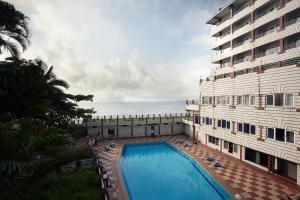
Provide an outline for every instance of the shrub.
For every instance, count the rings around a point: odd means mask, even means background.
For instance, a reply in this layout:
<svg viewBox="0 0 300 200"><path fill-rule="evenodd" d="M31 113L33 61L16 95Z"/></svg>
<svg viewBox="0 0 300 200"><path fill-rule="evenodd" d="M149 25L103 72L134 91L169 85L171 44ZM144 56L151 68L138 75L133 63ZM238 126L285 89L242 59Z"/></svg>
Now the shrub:
<svg viewBox="0 0 300 200"><path fill-rule="evenodd" d="M32 199L35 200L84 200L88 200L101 199L101 192L97 184L98 180L95 171L95 167L90 168L81 168L75 172L63 174L58 174L54 172L49 174L39 182L39 186L38 191L34 193Z"/></svg>
<svg viewBox="0 0 300 200"><path fill-rule="evenodd" d="M68 152L62 155L60 155L56 157L42 163L41 164L39 168L39 172L38 172L37 176L41 176L41 175L49 173L52 171L58 171L61 166L77 160L94 157L93 156L93 154L87 150L80 150L82 151Z"/></svg>

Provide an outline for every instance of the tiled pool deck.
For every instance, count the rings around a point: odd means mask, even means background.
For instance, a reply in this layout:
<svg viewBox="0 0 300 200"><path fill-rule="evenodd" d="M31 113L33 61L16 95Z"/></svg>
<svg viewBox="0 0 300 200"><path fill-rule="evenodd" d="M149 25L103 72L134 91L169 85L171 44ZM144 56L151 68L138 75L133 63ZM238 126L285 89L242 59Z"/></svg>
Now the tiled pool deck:
<svg viewBox="0 0 300 200"><path fill-rule="evenodd" d="M164 136L151 138L147 137L139 138L114 139L101 141L94 150L99 158L112 181L114 187L110 193L111 199L124 199L124 188L123 188L115 166L120 154L121 149L123 144L139 142L156 141L166 141L176 146L191 155L204 167L227 189L233 194L240 194L243 199L268 200L273 200L280 199L282 194L294 195L300 193L300 187L281 178L273 174L263 171L237 159L205 146L201 144L192 144L192 141L184 135L176 135L172 136ZM211 162L205 160L206 155L214 155L217 160L221 160L223 163L223 167L216 169L213 167ZM109 151L104 150L104 146L109 143L115 144L115 148ZM184 144L180 144L175 141L188 141L191 145L186 147Z"/></svg>

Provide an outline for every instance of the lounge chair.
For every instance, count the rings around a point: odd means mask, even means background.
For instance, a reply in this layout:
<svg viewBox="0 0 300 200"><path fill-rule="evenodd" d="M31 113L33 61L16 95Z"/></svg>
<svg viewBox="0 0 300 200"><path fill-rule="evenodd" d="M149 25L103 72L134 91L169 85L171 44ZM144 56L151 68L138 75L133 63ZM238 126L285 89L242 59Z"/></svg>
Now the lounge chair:
<svg viewBox="0 0 300 200"><path fill-rule="evenodd" d="M111 151L111 150L108 146L104 146L105 151Z"/></svg>
<svg viewBox="0 0 300 200"><path fill-rule="evenodd" d="M111 143L110 142L108 146L111 148L115 148L115 144Z"/></svg>
<svg viewBox="0 0 300 200"><path fill-rule="evenodd" d="M179 144L183 144L185 142L182 140L177 140L176 143Z"/></svg>
<svg viewBox="0 0 300 200"><path fill-rule="evenodd" d="M214 156L210 155L209 155L205 157L205 160L210 161L211 161L211 162L215 160Z"/></svg>
<svg viewBox="0 0 300 200"><path fill-rule="evenodd" d="M215 168L222 167L222 162L219 160L218 160L214 162L213 165Z"/></svg>
<svg viewBox="0 0 300 200"><path fill-rule="evenodd" d="M286 194L285 194L281 196L281 200L300 200L300 194L298 194L294 196L292 196L292 197Z"/></svg>
<svg viewBox="0 0 300 200"><path fill-rule="evenodd" d="M184 144L184 147L191 147L192 145L187 142Z"/></svg>

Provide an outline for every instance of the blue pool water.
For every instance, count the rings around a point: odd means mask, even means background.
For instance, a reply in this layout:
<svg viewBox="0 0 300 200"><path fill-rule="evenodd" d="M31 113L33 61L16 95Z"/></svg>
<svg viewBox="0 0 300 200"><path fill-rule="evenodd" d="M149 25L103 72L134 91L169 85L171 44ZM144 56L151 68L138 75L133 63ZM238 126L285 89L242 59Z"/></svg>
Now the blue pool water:
<svg viewBox="0 0 300 200"><path fill-rule="evenodd" d="M152 142L150 143L129 144L124 145L119 163L124 182L130 199L133 200L222 200L231 198L231 194L227 191L200 165L190 156L173 146L165 142Z"/></svg>

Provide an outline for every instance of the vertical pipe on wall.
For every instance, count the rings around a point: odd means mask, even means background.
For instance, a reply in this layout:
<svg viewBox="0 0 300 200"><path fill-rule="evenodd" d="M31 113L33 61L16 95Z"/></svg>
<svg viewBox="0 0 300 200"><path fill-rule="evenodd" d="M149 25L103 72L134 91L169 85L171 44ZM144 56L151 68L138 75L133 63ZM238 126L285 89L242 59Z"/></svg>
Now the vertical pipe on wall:
<svg viewBox="0 0 300 200"><path fill-rule="evenodd" d="M104 119L102 117L101 122L101 137L105 137L104 136L103 130L104 131L103 127L103 123Z"/></svg>
<svg viewBox="0 0 300 200"><path fill-rule="evenodd" d="M118 114L116 119L117 133L117 137L119 137L119 121Z"/></svg>
<svg viewBox="0 0 300 200"><path fill-rule="evenodd" d="M131 117L131 137L133 137L133 117Z"/></svg>
<svg viewBox="0 0 300 200"><path fill-rule="evenodd" d="M145 136L147 136L147 132L148 122L148 117L146 117L145 120Z"/></svg>
<svg viewBox="0 0 300 200"><path fill-rule="evenodd" d="M161 134L161 115L159 113L159 128L158 126L159 130L159 137Z"/></svg>

